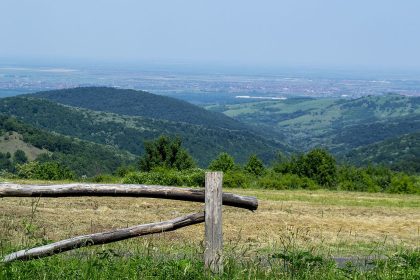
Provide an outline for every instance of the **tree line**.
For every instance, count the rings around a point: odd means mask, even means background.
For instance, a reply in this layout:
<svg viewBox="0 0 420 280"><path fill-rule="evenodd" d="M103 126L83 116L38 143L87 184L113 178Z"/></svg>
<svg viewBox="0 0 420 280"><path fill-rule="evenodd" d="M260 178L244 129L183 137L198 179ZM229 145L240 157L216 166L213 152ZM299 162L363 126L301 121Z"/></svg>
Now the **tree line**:
<svg viewBox="0 0 420 280"><path fill-rule="evenodd" d="M253 153L244 165L237 164L232 156L224 152L219 154L216 158L212 160L206 170L224 171L224 186L235 188L300 189L321 189L376 192L403 193L420 193L420 182L419 177L393 171L383 166L356 167L349 165L339 165L334 157L325 149L317 148L305 153L288 157L279 153L277 159L270 166L265 166L260 158ZM204 186L204 169L197 168L194 160L182 146L179 138L172 139L164 136L145 143L146 152L140 160L138 166L127 168L120 168L117 174L125 183Z"/></svg>
<svg viewBox="0 0 420 280"><path fill-rule="evenodd" d="M27 162L27 157L23 151L16 151L14 155L0 154L1 169L7 169L7 160L14 166L8 170L15 176L21 178L51 180L76 179L82 179L97 182L117 182L143 184L152 184L186 186L204 186L204 174L205 170L224 171L224 187L233 188L261 188L282 190L287 189L320 189L356 191L400 193L420 193L420 182L419 177L400 172L396 172L382 166L357 167L349 165L341 165L337 163L335 158L325 149L317 148L305 153L289 156L279 153L276 159L269 165L264 165L263 161L255 154L250 155L248 161L242 165L238 164L232 156L225 152L220 153L205 169L199 168L195 160L182 145L181 139L162 136L154 140L144 141L145 152L136 163L122 164L110 172L102 172L98 175L88 178L82 177L71 169L71 167L58 161L54 157L45 155L32 162Z"/></svg>

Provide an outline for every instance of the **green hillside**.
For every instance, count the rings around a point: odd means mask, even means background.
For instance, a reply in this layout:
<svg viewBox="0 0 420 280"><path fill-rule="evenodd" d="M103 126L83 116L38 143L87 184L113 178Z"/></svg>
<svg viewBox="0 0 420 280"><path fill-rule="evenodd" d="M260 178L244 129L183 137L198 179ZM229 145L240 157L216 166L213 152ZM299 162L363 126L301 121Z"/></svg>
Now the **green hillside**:
<svg viewBox="0 0 420 280"><path fill-rule="evenodd" d="M286 143L300 150L308 150L314 147L323 146L334 152L340 152L364 145L372 144L385 139L420 130L420 98L389 94L382 96L368 96L353 100L343 99L322 99L300 98L277 101L268 101L207 107L209 109L223 113L247 124L262 127L284 137Z"/></svg>
<svg viewBox="0 0 420 280"><path fill-rule="evenodd" d="M164 135L182 137L183 144L201 166L205 166L221 152L228 152L240 163L244 163L251 154L256 154L266 162L271 161L277 152L290 153L292 147L299 151L307 151L315 147L325 147L345 162L357 164L380 163L402 171L403 162L407 160L407 171L418 172L415 162L419 156L397 151L410 151L417 145L416 136L420 129L420 98L389 94L382 96L368 96L357 99L326 99L298 98L285 100L242 103L207 107L215 112L210 112L187 103L170 98L162 97L145 92L107 88L77 88L73 89L38 93L24 96L0 99L0 113L13 116L36 127L92 142L108 145L135 155L140 155L144 152L143 142ZM398 138L407 134L412 134L412 141L405 141ZM393 155L393 160L388 159L389 155Z"/></svg>
<svg viewBox="0 0 420 280"><path fill-rule="evenodd" d="M371 144L380 141L413 132L420 131L420 114L411 114L406 116L386 118L382 120L369 122L358 124L345 126L343 129L337 129L334 131L333 144L345 146L347 148L353 148Z"/></svg>
<svg viewBox="0 0 420 280"><path fill-rule="evenodd" d="M231 154L240 162L245 162L250 154L256 154L267 161L272 160L278 150L289 151L286 147L274 141L268 140L248 130L233 130L225 128L216 128L182 122L167 121L135 116L119 115L114 113L95 111L67 106L46 100L29 97L0 98L0 112L14 116L37 127L101 144L111 145L119 149L128 151L139 156L143 151L143 141L153 139L163 134L181 137L185 146L201 166L205 166L221 152L225 151Z"/></svg>
<svg viewBox="0 0 420 280"><path fill-rule="evenodd" d="M235 130L242 129L246 129L246 126L239 122L222 114L214 112L210 112L200 107L196 106L184 101L169 97L152 94L144 91L138 91L127 89L120 89L105 87L82 87L77 88L40 92L29 95L38 98L44 98L59 103L71 106L89 109L97 111L102 111L114 113L122 115L139 116L156 119L160 119L178 122L182 122L214 128L223 128Z"/></svg>
<svg viewBox="0 0 420 280"><path fill-rule="evenodd" d="M48 152L47 150L38 148L24 141L23 135L20 134L12 130L8 131L2 131L3 135L0 136L0 153L10 153L12 156L16 151L20 150L24 152L27 158L31 161L36 159L40 155Z"/></svg>
<svg viewBox="0 0 420 280"><path fill-rule="evenodd" d="M361 165L366 165L372 163L376 163L388 166L395 170L414 173L420 173L420 132L408 134L394 138L368 145L355 149L343 156L343 160L352 164Z"/></svg>
<svg viewBox="0 0 420 280"><path fill-rule="evenodd" d="M1 137L0 146L2 154L15 152L17 148L25 152L30 160L36 158L42 161L47 161L52 160L62 164L79 175L84 175L91 176L106 172L112 172L118 167L122 165L134 162L135 157L125 152L118 151L114 148L69 137L45 131L26 124L11 117L0 115L0 133Z"/></svg>

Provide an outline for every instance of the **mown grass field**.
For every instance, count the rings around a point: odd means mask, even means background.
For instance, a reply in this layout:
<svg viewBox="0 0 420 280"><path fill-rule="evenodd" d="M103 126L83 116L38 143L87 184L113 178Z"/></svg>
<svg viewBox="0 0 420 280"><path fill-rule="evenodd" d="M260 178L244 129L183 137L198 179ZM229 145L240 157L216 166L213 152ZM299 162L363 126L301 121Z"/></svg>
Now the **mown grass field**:
<svg viewBox="0 0 420 280"><path fill-rule="evenodd" d="M380 271L363 268L348 269L336 266L332 258L377 258L382 261L398 253L406 254L411 262L419 262L420 224L420 196L321 191L288 191L225 189L224 191L259 197L260 207L254 212L224 206L223 226L226 256L225 273L221 278L230 279L256 278L289 279L297 278L316 279L322 274L327 279L358 277L378 276L391 279L416 279L420 272L416 265L404 269L400 263L394 264L401 268L402 278L391 278L399 273L392 266L382 265ZM138 198L43 198L39 199L17 198L0 198L0 254L4 255L16 250L77 235L163 220L202 210L203 204L176 201ZM0 266L0 278L33 276L49 279L59 276L70 279L98 278L103 279L126 275L127 279L146 278L170 279L175 277L195 279L210 277L202 271L202 259L204 228L203 223L176 231L92 248L83 249L40 260ZM322 259L321 265L316 264Z"/></svg>

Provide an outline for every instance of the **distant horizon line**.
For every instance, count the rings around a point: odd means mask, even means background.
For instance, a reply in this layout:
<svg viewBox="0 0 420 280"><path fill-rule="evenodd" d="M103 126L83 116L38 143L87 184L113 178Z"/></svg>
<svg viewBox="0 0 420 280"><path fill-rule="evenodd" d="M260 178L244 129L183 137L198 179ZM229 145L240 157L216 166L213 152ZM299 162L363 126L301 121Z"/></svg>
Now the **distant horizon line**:
<svg viewBox="0 0 420 280"><path fill-rule="evenodd" d="M365 74L400 76L409 75L416 75L420 80L420 68L402 67L363 66L347 65L325 65L271 64L245 63L225 62L160 60L136 60L128 61L125 59L117 60L85 59L59 58L55 59L51 58L10 58L0 57L0 70L10 68L10 70L34 70L37 68L46 68L41 71L50 72L59 71L96 70L100 69L107 70L127 70L150 71L163 71L196 72L202 74L246 74L265 75L306 74L349 74L350 76L367 75Z"/></svg>

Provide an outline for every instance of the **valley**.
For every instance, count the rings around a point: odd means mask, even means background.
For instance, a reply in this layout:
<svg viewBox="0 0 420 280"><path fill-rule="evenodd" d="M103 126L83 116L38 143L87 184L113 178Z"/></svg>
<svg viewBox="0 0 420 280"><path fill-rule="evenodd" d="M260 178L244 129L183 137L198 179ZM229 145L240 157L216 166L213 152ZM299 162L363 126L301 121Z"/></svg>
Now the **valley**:
<svg viewBox="0 0 420 280"><path fill-rule="evenodd" d="M216 105L206 106L210 110L221 112L244 123L266 129L285 141L283 142L299 151L305 151L318 147L326 148L345 162L351 153L356 153L354 149L369 150L369 145L381 146L382 141L405 135L410 138L410 154L415 155L420 150L419 139L417 133L420 129L420 98L389 94L380 96L367 96L356 99L329 99L299 98L277 101L264 101L235 104ZM363 161L359 161L354 158L350 163L357 164L379 163L387 165L400 161L399 156L404 156L402 146L388 145L387 153L392 155L393 160L378 160L387 155L372 157L366 156ZM419 158L414 156L408 161L407 166L411 164L418 165Z"/></svg>
<svg viewBox="0 0 420 280"><path fill-rule="evenodd" d="M243 124L218 113L209 112L196 106L170 98L147 94L154 101L146 102L138 101L132 103L129 97L143 94L136 92L105 88L105 91L111 91L109 95L98 98L94 95L100 95L104 88L80 88L73 91L79 91L82 97L75 99L79 107L74 107L47 100L44 93L32 95L0 99L0 113L13 116L33 126L62 134L105 145L109 145L121 150L126 151L138 156L144 151L143 146L144 141L156 138L163 134L181 138L184 144L201 166L207 166L212 158L224 151L231 153L240 162L244 162L250 154L255 153L268 162L274 159L278 149L288 153L290 149L276 140L260 136L257 132ZM85 104L91 104L84 107L95 107L96 111L81 107ZM123 103L119 107L115 104L116 99ZM67 91L60 92L72 96L72 91ZM60 99L59 102L70 103ZM155 118L151 118L150 114L154 114ZM108 109L114 104L113 110ZM50 96L55 96L52 91ZM159 114L162 118L156 118Z"/></svg>
<svg viewBox="0 0 420 280"><path fill-rule="evenodd" d="M287 156L321 147L327 149L335 155L340 163L364 166L371 164L381 164L398 171L419 172L419 161L420 141L417 134L420 129L420 97L411 97L393 94L377 96L367 96L355 99L319 98L300 97L283 100L270 100L233 103L220 105L207 105L205 109L177 99L153 94L147 92L103 87L84 87L71 89L48 91L0 99L0 113L14 117L31 126L51 132L110 147L122 152L131 154L132 159L144 154L143 142L154 139L162 135L180 138L186 148L201 167L206 167L220 152L228 152L240 164L245 162L250 155L255 154L268 164L275 160L278 152ZM32 161L38 153L23 149L29 153ZM15 152L16 148L6 147L3 143L4 151Z"/></svg>

